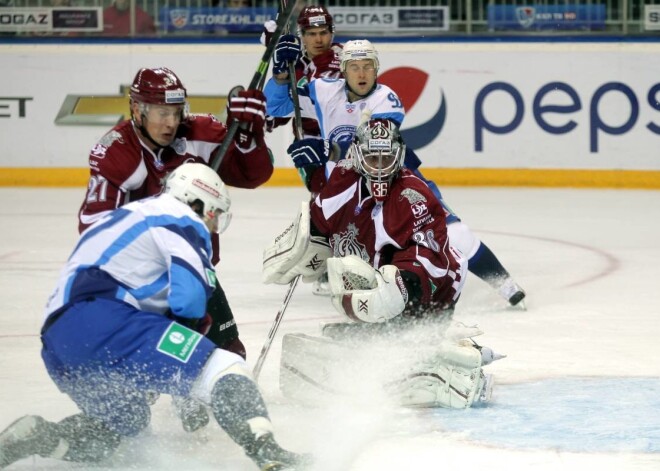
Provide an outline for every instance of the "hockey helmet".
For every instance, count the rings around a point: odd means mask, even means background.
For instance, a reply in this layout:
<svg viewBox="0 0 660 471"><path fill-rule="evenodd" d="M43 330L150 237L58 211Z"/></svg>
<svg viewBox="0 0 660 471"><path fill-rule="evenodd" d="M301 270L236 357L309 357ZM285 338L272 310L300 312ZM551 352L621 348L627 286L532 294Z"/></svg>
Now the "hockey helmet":
<svg viewBox="0 0 660 471"><path fill-rule="evenodd" d="M138 103L164 105L177 104L186 104L187 91L180 80L172 70L162 67L157 68L143 68L138 71L134 79L130 89L130 96L131 100Z"/></svg>
<svg viewBox="0 0 660 471"><path fill-rule="evenodd" d="M405 146L398 128L394 122L383 119L371 119L359 125L349 150L349 154L357 171L367 180L371 194L378 202L387 197L391 183L402 167L405 155Z"/></svg>
<svg viewBox="0 0 660 471"><path fill-rule="evenodd" d="M342 50L340 58L340 69L343 74L346 71L347 63L351 61L368 59L372 60L377 72L379 68L379 64L378 53L373 45L369 40L364 39L362 40L352 40L345 43Z"/></svg>
<svg viewBox="0 0 660 471"><path fill-rule="evenodd" d="M297 20L298 28L298 34L301 35L307 28L324 26L328 26L331 33L334 34L334 22L332 16L324 6L317 5L315 6L306 6L301 10Z"/></svg>
<svg viewBox="0 0 660 471"><path fill-rule="evenodd" d="M217 222L216 231L221 234L228 226L231 219L230 207L231 201L227 188L215 171L205 164L199 163L185 163L174 170L166 179L163 192L171 195L181 202L188 204L201 201L203 205L200 215L207 225Z"/></svg>

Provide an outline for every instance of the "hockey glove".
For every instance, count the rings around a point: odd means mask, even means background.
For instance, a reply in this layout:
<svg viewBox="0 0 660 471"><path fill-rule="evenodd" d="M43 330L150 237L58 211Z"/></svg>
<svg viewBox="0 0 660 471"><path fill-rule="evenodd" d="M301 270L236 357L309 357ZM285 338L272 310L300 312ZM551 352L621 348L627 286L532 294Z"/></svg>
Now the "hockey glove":
<svg viewBox="0 0 660 471"><path fill-rule="evenodd" d="M329 160L331 148L330 142L329 140L313 138L307 138L295 142L288 147L287 151L292 158L296 168L302 168L311 165L323 165Z"/></svg>
<svg viewBox="0 0 660 471"><path fill-rule="evenodd" d="M234 96L229 96L227 107L227 126L235 119L241 124L234 137L237 147L244 151L249 151L254 144L253 139L263 139L266 109L266 98L260 90L252 89L240 91Z"/></svg>
<svg viewBox="0 0 660 471"><path fill-rule="evenodd" d="M377 270L355 255L350 255L343 257L332 257L327 260L329 282L332 293L332 303L340 313L355 321L370 322L382 322L387 321L401 314L408 301L408 291L397 267L393 265L385 265Z"/></svg>
<svg viewBox="0 0 660 471"><path fill-rule="evenodd" d="M301 48L299 38L294 35L288 34L281 37L276 46L273 55L273 75L281 74L288 71L288 64L297 62L301 56Z"/></svg>

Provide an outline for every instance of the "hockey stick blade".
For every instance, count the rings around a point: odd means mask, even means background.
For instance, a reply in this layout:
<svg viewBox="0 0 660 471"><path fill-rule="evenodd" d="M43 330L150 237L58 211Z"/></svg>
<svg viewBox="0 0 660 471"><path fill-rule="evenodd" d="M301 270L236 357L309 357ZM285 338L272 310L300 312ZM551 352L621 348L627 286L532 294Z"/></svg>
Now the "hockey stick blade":
<svg viewBox="0 0 660 471"><path fill-rule="evenodd" d="M299 0L289 2L284 10L277 16L276 28L270 41L264 52L250 83L247 89L256 89L267 73L269 64L273 55L275 47L288 24ZM216 173L238 129L239 123L237 120L233 120L229 126L227 133L212 162L211 166Z"/></svg>
<svg viewBox="0 0 660 471"><path fill-rule="evenodd" d="M283 316L287 308L293 293L301 277L299 274L291 282L280 309L277 314L272 325L253 370L253 377L256 383L264 364L264 363L280 324Z"/></svg>

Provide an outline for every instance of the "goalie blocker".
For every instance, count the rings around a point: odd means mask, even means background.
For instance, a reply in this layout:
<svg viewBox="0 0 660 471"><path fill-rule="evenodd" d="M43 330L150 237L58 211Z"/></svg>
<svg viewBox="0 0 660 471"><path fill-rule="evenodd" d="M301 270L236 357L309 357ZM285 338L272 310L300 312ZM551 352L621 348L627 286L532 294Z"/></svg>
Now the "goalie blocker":
<svg viewBox="0 0 660 471"><path fill-rule="evenodd" d="M326 260L333 254L326 238L311 235L311 230L309 202L301 202L301 209L298 215L290 225L280 234L276 237L274 241L263 253L263 266L262 275L264 283L289 284L296 276L301 275L302 281L308 283L315 281L324 273L326 266Z"/></svg>

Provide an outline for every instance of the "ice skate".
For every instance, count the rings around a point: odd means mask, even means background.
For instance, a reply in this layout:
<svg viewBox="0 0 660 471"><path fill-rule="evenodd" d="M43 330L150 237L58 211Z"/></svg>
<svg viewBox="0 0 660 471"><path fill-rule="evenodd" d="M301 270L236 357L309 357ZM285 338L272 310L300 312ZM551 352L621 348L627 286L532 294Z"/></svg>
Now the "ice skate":
<svg viewBox="0 0 660 471"><path fill-rule="evenodd" d="M206 426L209 421L209 415L204 405L193 399L176 396L173 396L173 404L180 419L183 427L186 432L194 432Z"/></svg>
<svg viewBox="0 0 660 471"><path fill-rule="evenodd" d="M60 442L56 432L56 424L50 423L41 417L37 416L25 416L10 424L0 435L0 468L4 468L9 465L19 460L35 455L46 457L53 456ZM63 450L62 454L67 451Z"/></svg>
<svg viewBox="0 0 660 471"><path fill-rule="evenodd" d="M507 278L501 286L500 285L499 291L500 295L506 300L508 301L511 306L515 306L519 305L525 310L525 305L521 303L526 296L525 292L512 278Z"/></svg>
<svg viewBox="0 0 660 471"><path fill-rule="evenodd" d="M308 455L294 453L281 448L276 442L271 434L265 434L255 440L253 445L246 449L246 453L259 467L261 471L294 471L307 469L311 464L311 457Z"/></svg>
<svg viewBox="0 0 660 471"><path fill-rule="evenodd" d="M313 282L312 288L312 292L314 295L330 297L331 296L331 292L328 278L328 274L326 270L319 279Z"/></svg>

